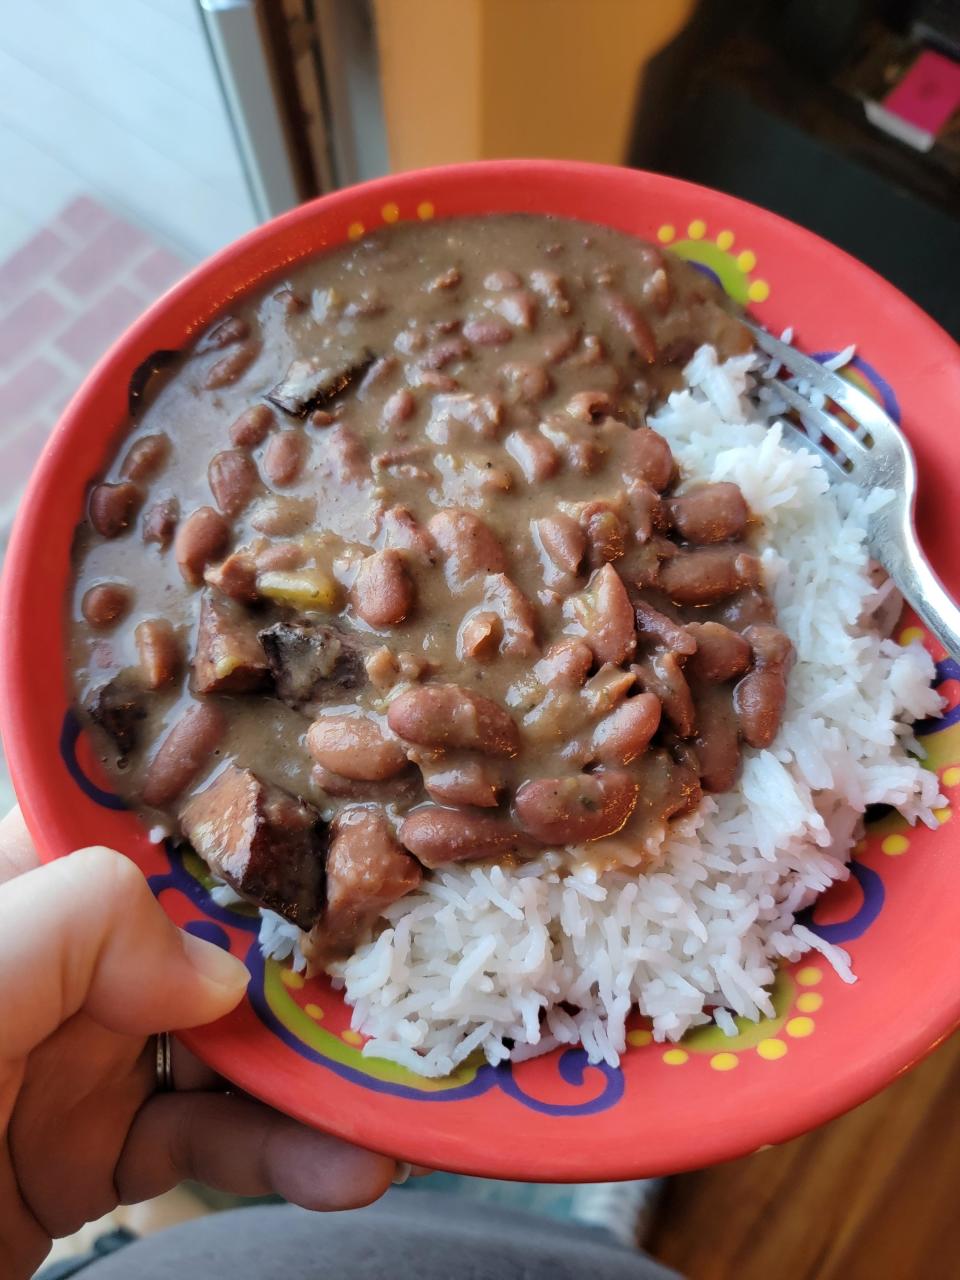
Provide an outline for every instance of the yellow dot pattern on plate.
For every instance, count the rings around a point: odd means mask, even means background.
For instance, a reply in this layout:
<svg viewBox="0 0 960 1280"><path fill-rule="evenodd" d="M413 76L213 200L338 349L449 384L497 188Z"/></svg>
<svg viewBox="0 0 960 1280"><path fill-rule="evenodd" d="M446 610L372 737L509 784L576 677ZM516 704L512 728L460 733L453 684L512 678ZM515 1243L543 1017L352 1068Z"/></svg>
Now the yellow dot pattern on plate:
<svg viewBox="0 0 960 1280"><path fill-rule="evenodd" d="M734 242L734 235L732 231L724 230L717 235L716 240L717 247L723 251L729 250Z"/></svg>
<svg viewBox="0 0 960 1280"><path fill-rule="evenodd" d="M756 265L756 255L750 250L743 250L737 257L737 264L743 272L750 272Z"/></svg>
<svg viewBox="0 0 960 1280"><path fill-rule="evenodd" d="M626 1038L628 1044L635 1047L642 1047L651 1043L653 1038L651 1032L647 1030L635 1030L627 1033Z"/></svg>
<svg viewBox="0 0 960 1280"><path fill-rule="evenodd" d="M788 1051L788 1045L783 1041L776 1038L770 1038L761 1041L757 1046L757 1053L764 1059L770 1061L775 1061L785 1056Z"/></svg>
<svg viewBox="0 0 960 1280"><path fill-rule="evenodd" d="M352 1046L360 1046L363 1041L362 1036L354 1030L348 1028L341 1032L341 1039L346 1043Z"/></svg>
<svg viewBox="0 0 960 1280"><path fill-rule="evenodd" d="M305 979L303 974L290 970L284 970L281 975L281 981L287 988L295 990L301 989L304 985Z"/></svg>
<svg viewBox="0 0 960 1280"><path fill-rule="evenodd" d="M788 1035L794 1038L804 1038L812 1034L815 1028L815 1024L813 1018L803 1016L790 1019L786 1024L786 1031Z"/></svg>
<svg viewBox="0 0 960 1280"><path fill-rule="evenodd" d="M397 221L399 217L399 209L396 203L392 202L388 202L382 206L381 215L384 221L388 223L393 223Z"/></svg>
<svg viewBox="0 0 960 1280"><path fill-rule="evenodd" d="M949 807L933 809L934 816L941 825L949 821L952 815Z"/></svg>
<svg viewBox="0 0 960 1280"><path fill-rule="evenodd" d="M797 982L802 986L816 986L822 981L823 971L815 966L810 965L800 969L796 975Z"/></svg>
<svg viewBox="0 0 960 1280"><path fill-rule="evenodd" d="M664 1052L663 1057L663 1061L668 1065L682 1065L688 1061L689 1055L685 1050L678 1048L673 1048Z"/></svg>
<svg viewBox="0 0 960 1280"><path fill-rule="evenodd" d="M321 1007L313 1003L309 1003L304 1006L304 1012L311 1018L316 1021L322 1020L324 1016L324 1012Z"/></svg>
<svg viewBox="0 0 960 1280"><path fill-rule="evenodd" d="M769 297L770 289L769 284L764 280L758 279L750 283L747 290L749 299L754 302L763 302Z"/></svg>
<svg viewBox="0 0 960 1280"><path fill-rule="evenodd" d="M960 767L952 766L944 770L942 777L943 783L947 786L953 787L960 783Z"/></svg>
<svg viewBox="0 0 960 1280"><path fill-rule="evenodd" d="M911 626L904 629L899 636L899 643L904 646L910 645L913 641L922 640L924 634L921 628L915 626Z"/></svg>
<svg viewBox="0 0 960 1280"><path fill-rule="evenodd" d="M710 1066L715 1070L723 1072L731 1070L735 1068L739 1065L739 1058L735 1054L727 1052L722 1052L714 1055L710 1058Z"/></svg>
<svg viewBox="0 0 960 1280"><path fill-rule="evenodd" d="M893 834L884 838L881 843L881 848L883 853L889 856L899 856L906 852L909 847L909 842L906 836L898 834Z"/></svg>
<svg viewBox="0 0 960 1280"><path fill-rule="evenodd" d="M706 229L706 225L704 221L700 219L695 219L688 224L688 234L691 239L701 239L705 235Z"/></svg>
<svg viewBox="0 0 960 1280"><path fill-rule="evenodd" d="M422 220L428 220L433 218L435 210L432 202L426 201L421 201L417 207L417 215Z"/></svg>
<svg viewBox="0 0 960 1280"><path fill-rule="evenodd" d="M664 224L659 228L657 233L658 239L661 243L668 243L674 239L675 235L675 228L669 224Z"/></svg>
<svg viewBox="0 0 960 1280"><path fill-rule="evenodd" d="M815 992L805 992L798 997L796 1003L798 1009L803 1013L809 1014L817 1012L823 1004L823 996Z"/></svg>
<svg viewBox="0 0 960 1280"><path fill-rule="evenodd" d="M348 236L351 240L360 238L364 234L365 228L362 222L357 221L350 224L348 228Z"/></svg>

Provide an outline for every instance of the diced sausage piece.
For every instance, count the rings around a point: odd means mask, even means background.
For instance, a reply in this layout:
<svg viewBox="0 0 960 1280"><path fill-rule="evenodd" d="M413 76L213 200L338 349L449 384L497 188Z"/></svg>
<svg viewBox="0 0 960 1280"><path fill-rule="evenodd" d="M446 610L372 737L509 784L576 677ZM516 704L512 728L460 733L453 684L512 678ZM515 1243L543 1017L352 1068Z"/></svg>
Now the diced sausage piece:
<svg viewBox="0 0 960 1280"><path fill-rule="evenodd" d="M257 635L256 621L242 605L226 597L219 597L209 590L204 592L201 602L196 647L192 665L195 691L203 694L248 692L262 687L269 678L269 665Z"/></svg>
<svg viewBox="0 0 960 1280"><path fill-rule="evenodd" d="M316 809L274 785L260 781L252 772L229 764L204 790L184 804L180 817L182 831L201 859L242 897L276 913L302 929L310 929L320 915L323 891L323 850L326 843L324 825Z"/></svg>
<svg viewBox="0 0 960 1280"><path fill-rule="evenodd" d="M687 657L695 654L697 649L697 641L692 633L692 626L685 626L677 623L642 600L638 600L634 606L637 631L641 640Z"/></svg>
<svg viewBox="0 0 960 1280"><path fill-rule="evenodd" d="M151 505L145 514L142 529L142 536L145 543L155 542L163 549L169 546L173 539L179 519L179 502L174 496L159 499Z"/></svg>
<svg viewBox="0 0 960 1280"><path fill-rule="evenodd" d="M479 758L468 753L426 753L410 753L421 770L425 789L432 799L438 803L455 807L470 806L485 808L496 808L505 789L505 781L502 771L488 758Z"/></svg>
<svg viewBox="0 0 960 1280"><path fill-rule="evenodd" d="M673 477L675 464L672 452L668 443L659 433L648 427L638 427L626 439L625 472L642 480L661 493L670 483Z"/></svg>
<svg viewBox="0 0 960 1280"><path fill-rule="evenodd" d="M232 599L245 603L251 603L258 599L256 580L258 569L257 562L249 552L236 552L214 566L209 566L204 573L204 581Z"/></svg>
<svg viewBox="0 0 960 1280"><path fill-rule="evenodd" d="M661 562L658 577L659 586L675 603L698 605L715 603L727 597L744 585L738 560L750 558L738 555L733 548L714 547L685 551Z"/></svg>
<svg viewBox="0 0 960 1280"><path fill-rule="evenodd" d="M401 388L392 394L386 401L381 412L381 424L388 428L396 426L410 418L416 410L417 402L412 392L407 388Z"/></svg>
<svg viewBox="0 0 960 1280"><path fill-rule="evenodd" d="M272 536L287 537L303 531L313 522L316 514L316 499L308 497L297 497L286 495L271 495L258 501L252 509L249 518L250 525L260 532Z"/></svg>
<svg viewBox="0 0 960 1280"><path fill-rule="evenodd" d="M738 721L728 690L715 683L705 683L697 687L697 713L698 733L693 743L698 761L701 781L704 791L723 794L734 786L739 771L741 755L738 732Z"/></svg>
<svg viewBox="0 0 960 1280"><path fill-rule="evenodd" d="M300 475L307 454L307 443L302 431L293 428L283 430L273 435L267 445L263 458L263 471L270 483L276 487L284 487L293 483Z"/></svg>
<svg viewBox="0 0 960 1280"><path fill-rule="evenodd" d="M481 609L498 617L501 624L500 652L505 655L521 657L530 657L538 651L536 636L537 620L533 605L506 574L489 574L484 583L484 592Z"/></svg>
<svg viewBox="0 0 960 1280"><path fill-rule="evenodd" d="M148 480L157 474L167 461L171 451L170 440L164 433L143 436L132 445L121 466L120 473L124 478L136 482Z"/></svg>
<svg viewBox="0 0 960 1280"><path fill-rule="evenodd" d="M128 588L118 583L102 583L89 588L84 594L81 601L81 613L89 625L97 630L106 630L112 627L128 612L131 602L131 596Z"/></svg>
<svg viewBox="0 0 960 1280"><path fill-rule="evenodd" d="M247 340L237 345L208 369L203 385L207 390L218 389L235 383L257 359L261 349L260 343L254 340Z"/></svg>
<svg viewBox="0 0 960 1280"><path fill-rule="evenodd" d="M454 862L512 855L524 856L532 852L530 840L507 819L482 812L425 805L415 809L406 816L399 830L399 840L427 869L435 869Z"/></svg>
<svg viewBox="0 0 960 1280"><path fill-rule="evenodd" d="M747 523L749 512L741 491L736 484L723 482L697 486L666 501L665 509L674 528L688 543L703 544L730 541L741 537Z"/></svg>
<svg viewBox="0 0 960 1280"><path fill-rule="evenodd" d="M275 422L273 410L267 405L258 402L241 413L228 430L233 446L245 448L254 448L262 443Z"/></svg>
<svg viewBox="0 0 960 1280"><path fill-rule="evenodd" d="M332 362L326 354L294 361L288 369L282 381L269 392L267 398L278 407L296 416L304 417L310 410L326 405L360 379L373 362L374 357L369 350L363 349Z"/></svg>
<svg viewBox="0 0 960 1280"><path fill-rule="evenodd" d="M622 557L626 548L628 530L620 515L609 502L601 500L581 505L578 512L578 521L585 534L589 566L594 569Z"/></svg>
<svg viewBox="0 0 960 1280"><path fill-rule="evenodd" d="M513 337L513 331L507 323L491 319L469 319L464 324L462 328L463 337L469 342L482 346L501 346L511 341Z"/></svg>
<svg viewBox="0 0 960 1280"><path fill-rule="evenodd" d="M345 693L361 688L367 681L363 648L351 634L318 623L305 622L279 622L259 632L258 637L273 675L277 697L295 709L311 713L326 701L343 701Z"/></svg>
<svg viewBox="0 0 960 1280"><path fill-rule="evenodd" d="M354 606L359 616L372 627L379 628L400 624L408 616L414 606L415 594L414 582L407 568L403 553L393 548L375 552L363 560L351 593Z"/></svg>
<svg viewBox="0 0 960 1280"><path fill-rule="evenodd" d="M323 439L327 454L333 465L334 473L338 482L359 485L366 485L373 479L368 451L357 435L348 427L340 425L325 433Z"/></svg>
<svg viewBox="0 0 960 1280"><path fill-rule="evenodd" d="M538 546L546 584L552 587L567 583L579 574L586 555L587 545L586 533L571 516L559 513L533 521L534 542Z"/></svg>
<svg viewBox="0 0 960 1280"><path fill-rule="evenodd" d="M533 671L539 683L547 688L565 690L576 690L582 687L594 662L593 653L589 646L580 640L566 639L555 643L548 648L543 658L534 666Z"/></svg>
<svg viewBox="0 0 960 1280"><path fill-rule="evenodd" d="M226 731L227 723L223 712L213 702L193 702L171 728L160 744L147 768L142 794L144 804L161 808L179 796L207 763Z"/></svg>
<svg viewBox="0 0 960 1280"><path fill-rule="evenodd" d="M560 846L594 840L613 834L622 828L635 808L639 794L638 783L630 774L616 770L604 770L589 774L570 775L559 778L532 779L522 784L515 797L516 815L523 829L544 843Z"/></svg>
<svg viewBox="0 0 960 1280"><path fill-rule="evenodd" d="M395 506L384 512L381 524L385 545L389 548L395 548L411 553L417 559L429 565L435 564L438 556L438 549L433 537L424 526L419 523L407 507Z"/></svg>
<svg viewBox="0 0 960 1280"><path fill-rule="evenodd" d="M505 449L518 464L527 482L532 485L539 485L552 477L559 469L561 460L558 449L536 429L525 428L510 433L504 442Z"/></svg>
<svg viewBox="0 0 960 1280"><path fill-rule="evenodd" d="M619 295L612 293L607 293L604 298L607 309L613 320L626 336L638 356L647 364L655 363L658 355L656 339L649 323L637 307Z"/></svg>
<svg viewBox="0 0 960 1280"><path fill-rule="evenodd" d="M551 378L545 366L538 363L521 361L503 363L499 370L499 378L508 402L517 405L534 405L548 395L553 386Z"/></svg>
<svg viewBox="0 0 960 1280"><path fill-rule="evenodd" d="M743 634L753 650L754 669L742 678L734 689L734 703L741 735L751 747L765 748L771 745L779 729L786 703L786 678L794 657L793 645L785 634L769 624L756 624L747 628Z"/></svg>
<svg viewBox="0 0 960 1280"><path fill-rule="evenodd" d="M462 659L470 659L483 662L490 660L498 654L503 636L503 624L501 618L494 612L482 609L469 611L458 630L457 643L457 655Z"/></svg>
<svg viewBox="0 0 960 1280"><path fill-rule="evenodd" d="M391 701L387 715L388 726L397 736L417 745L439 750L455 749L474 750L486 754L508 756L515 755L519 748L519 734L516 724L505 710L490 699L455 684L431 684L412 688Z"/></svg>
<svg viewBox="0 0 960 1280"><path fill-rule="evenodd" d="M452 590L457 591L478 574L498 573L506 570L506 558L500 542L487 525L473 513L455 508L448 508L437 512L428 522L428 528L444 556L446 579Z"/></svg>
<svg viewBox="0 0 960 1280"><path fill-rule="evenodd" d="M95 486L91 492L89 502L89 518L94 528L102 537L110 539L117 537L130 527L144 499L144 493L141 487L130 479L116 483L102 483Z"/></svg>
<svg viewBox="0 0 960 1280"><path fill-rule="evenodd" d="M517 290L501 294L493 304L493 308L502 318L515 327L529 331L534 327L536 316L536 300L530 292L525 290Z"/></svg>
<svg viewBox="0 0 960 1280"><path fill-rule="evenodd" d="M692 736L696 729L696 715L691 692L676 654L672 652L654 654L632 668L644 690L657 695L663 706L663 711L674 727L678 735L683 738Z"/></svg>
<svg viewBox="0 0 960 1280"><path fill-rule="evenodd" d="M311 968L326 963L335 956L353 950L359 938L385 908L418 887L422 879L421 867L398 843L385 816L371 808L357 806L341 809L330 829L330 845L326 861L326 906L320 919L302 946Z"/></svg>
<svg viewBox="0 0 960 1280"><path fill-rule="evenodd" d="M147 688L153 690L159 689L173 682L180 665L180 653L178 639L171 623L166 617L142 620L137 626L134 633L143 681Z"/></svg>
<svg viewBox="0 0 960 1280"><path fill-rule="evenodd" d="M141 725L147 714L143 701L143 691L135 686L129 673L125 672L115 677L95 691L86 707L90 719L111 739L117 749L118 759L123 760L138 745Z"/></svg>
<svg viewBox="0 0 960 1280"><path fill-rule="evenodd" d="M311 725L307 735L307 747L314 760L323 767L344 777L360 781L377 781L392 777L406 767L407 761L404 746L395 738L387 735L375 720L362 714L322 714Z"/></svg>
<svg viewBox="0 0 960 1280"><path fill-rule="evenodd" d="M608 765L627 765L636 757L644 753L659 725L661 714L661 705L658 698L650 693L642 693L636 696L625 699L617 708L597 724L593 732L592 743L594 758Z"/></svg>
<svg viewBox="0 0 960 1280"><path fill-rule="evenodd" d="M199 585L203 580L203 576L206 565L220 558L226 550L230 535L230 528L223 516L210 507L205 506L194 510L180 526L177 532L174 545L175 556L183 578L191 585Z"/></svg>
<svg viewBox="0 0 960 1280"><path fill-rule="evenodd" d="M751 646L743 636L720 623L710 621L703 623L689 623L686 629L698 646L687 664L688 672L702 680L714 682L724 682L742 675L751 664Z"/></svg>
<svg viewBox="0 0 960 1280"><path fill-rule="evenodd" d="M217 505L222 513L231 518L237 516L247 507L260 481L256 465L246 452L238 449L222 451L214 455L208 466L208 482Z"/></svg>
<svg viewBox="0 0 960 1280"><path fill-rule="evenodd" d="M633 609L622 581L611 565L606 564L593 574L586 588L578 594L568 598L563 607L564 614L579 630L574 634L579 634L591 648L598 662L618 664L632 656L636 645L636 638Z"/></svg>

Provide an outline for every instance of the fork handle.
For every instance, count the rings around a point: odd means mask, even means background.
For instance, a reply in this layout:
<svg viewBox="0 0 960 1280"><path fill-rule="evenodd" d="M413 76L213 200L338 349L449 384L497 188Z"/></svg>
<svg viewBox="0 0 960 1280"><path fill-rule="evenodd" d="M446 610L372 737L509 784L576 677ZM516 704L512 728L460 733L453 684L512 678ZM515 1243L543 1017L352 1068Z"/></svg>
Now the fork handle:
<svg viewBox="0 0 960 1280"><path fill-rule="evenodd" d="M892 579L921 620L942 644L949 657L955 660L960 659L960 609L948 593L931 566L917 540L911 521L905 521L899 538L878 538L874 553L888 571Z"/></svg>

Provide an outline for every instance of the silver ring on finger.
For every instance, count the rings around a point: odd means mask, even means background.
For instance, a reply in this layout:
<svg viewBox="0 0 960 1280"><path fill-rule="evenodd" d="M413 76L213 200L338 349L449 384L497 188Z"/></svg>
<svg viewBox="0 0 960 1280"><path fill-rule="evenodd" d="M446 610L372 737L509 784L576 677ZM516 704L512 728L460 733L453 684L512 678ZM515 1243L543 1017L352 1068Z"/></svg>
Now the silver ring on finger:
<svg viewBox="0 0 960 1280"><path fill-rule="evenodd" d="M165 1093L173 1092L175 1088L173 1076L172 1047L172 1038L169 1032L165 1031L158 1034L156 1038L155 1076L156 1092Z"/></svg>

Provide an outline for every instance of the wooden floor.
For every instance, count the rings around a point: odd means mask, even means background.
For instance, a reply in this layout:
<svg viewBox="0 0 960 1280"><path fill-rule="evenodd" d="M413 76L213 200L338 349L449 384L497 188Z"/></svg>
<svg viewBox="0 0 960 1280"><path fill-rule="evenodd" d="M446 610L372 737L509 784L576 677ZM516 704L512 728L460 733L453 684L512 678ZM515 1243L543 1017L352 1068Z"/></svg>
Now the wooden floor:
<svg viewBox="0 0 960 1280"><path fill-rule="evenodd" d="M960 1033L874 1100L810 1135L745 1159L671 1180L648 1250L691 1280L958 1280L960 1276Z"/></svg>

